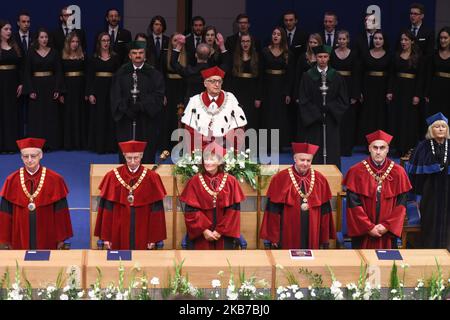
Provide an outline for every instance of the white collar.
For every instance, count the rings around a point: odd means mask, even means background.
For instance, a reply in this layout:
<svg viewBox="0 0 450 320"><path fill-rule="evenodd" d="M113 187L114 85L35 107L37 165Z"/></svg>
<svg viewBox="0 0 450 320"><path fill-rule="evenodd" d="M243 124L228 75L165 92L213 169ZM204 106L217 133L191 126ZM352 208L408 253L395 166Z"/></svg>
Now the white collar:
<svg viewBox="0 0 450 320"><path fill-rule="evenodd" d="M208 93L209 100L211 101L213 98L217 104L217 101L219 97L220 94L215 97L212 96Z"/></svg>
<svg viewBox="0 0 450 320"><path fill-rule="evenodd" d="M290 31L286 29L285 29L287 34L292 33L290 34L294 35L296 31L296 26Z"/></svg>
<svg viewBox="0 0 450 320"><path fill-rule="evenodd" d="M108 28L110 34L111 30L113 30L117 33L119 26L118 25L115 27L111 27L113 26L109 25Z"/></svg>
<svg viewBox="0 0 450 320"><path fill-rule="evenodd" d="M411 29L416 28L418 30L419 30L422 24L421 22L420 24L416 26L412 24L411 27Z"/></svg>
<svg viewBox="0 0 450 320"><path fill-rule="evenodd" d="M19 28L19 34L21 38L24 36L29 37L29 30L27 33L23 33Z"/></svg>
<svg viewBox="0 0 450 320"><path fill-rule="evenodd" d="M64 32L66 28L68 29L68 33L70 33L74 28L75 27L70 27L67 25L62 24L61 26Z"/></svg>
<svg viewBox="0 0 450 320"><path fill-rule="evenodd" d="M162 40L163 34L162 33L158 35L154 33L152 33L153 37L153 38L156 42L156 37L157 37L161 38L159 39Z"/></svg>
<svg viewBox="0 0 450 320"><path fill-rule="evenodd" d="M136 169L132 170L129 166L127 166L128 170L132 173L136 173L139 169L140 167L139 165Z"/></svg>
<svg viewBox="0 0 450 320"><path fill-rule="evenodd" d="M329 32L326 30L324 30L325 35L331 34L330 35L334 36L335 32L335 28L333 31Z"/></svg>
<svg viewBox="0 0 450 320"><path fill-rule="evenodd" d="M375 29L373 33L371 33L371 32L366 30L367 37L368 36L370 36L375 35L373 34L377 31Z"/></svg>
<svg viewBox="0 0 450 320"><path fill-rule="evenodd" d="M142 65L138 67L133 64L133 66L134 70L138 70L142 69L142 68L144 64L144 62Z"/></svg>
<svg viewBox="0 0 450 320"><path fill-rule="evenodd" d="M34 175L39 171L40 167L40 164L37 169L34 173L32 173L27 169L25 168L28 173L33 176Z"/></svg>
<svg viewBox="0 0 450 320"><path fill-rule="evenodd" d="M318 65L317 67L317 71L318 69L319 73L322 73L324 70L326 74L327 71L328 69L328 66L323 70L320 69Z"/></svg>

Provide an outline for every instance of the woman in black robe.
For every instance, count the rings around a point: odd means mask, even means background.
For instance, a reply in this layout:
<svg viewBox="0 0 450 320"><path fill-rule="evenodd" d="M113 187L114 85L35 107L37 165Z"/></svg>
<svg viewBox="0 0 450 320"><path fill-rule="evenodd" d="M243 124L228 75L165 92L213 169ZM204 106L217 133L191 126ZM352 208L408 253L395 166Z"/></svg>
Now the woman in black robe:
<svg viewBox="0 0 450 320"><path fill-rule="evenodd" d="M355 144L356 130L356 116L359 105L358 101L360 97L359 78L359 63L356 52L348 47L350 41L350 37L348 31L342 30L337 33L338 41L338 48L332 51L331 60L331 65L344 79L346 83L350 106L349 107L344 114L340 125L341 149L341 156L352 156L352 150Z"/></svg>
<svg viewBox="0 0 450 320"><path fill-rule="evenodd" d="M0 21L0 40L1 44L0 53L0 137L0 152L13 152L17 150L16 142L19 138L19 108L18 99L22 92L22 80L20 76L21 58L21 52L12 35L11 24L5 21Z"/></svg>
<svg viewBox="0 0 450 320"><path fill-rule="evenodd" d="M162 56L162 61L163 73L165 77L165 96L164 103L165 105L161 113L162 121L160 135L160 150L170 149L178 143L175 141L171 141L171 135L179 126L179 118L184 108L184 101L186 89L185 79L173 69L170 63L173 52L173 48L177 47L178 37L179 33L175 32L170 38L168 49L163 51ZM186 67L187 63L187 57L184 45L178 55L178 62L182 67Z"/></svg>
<svg viewBox="0 0 450 320"><path fill-rule="evenodd" d="M290 135L290 124L288 114L288 109L291 99L291 95L294 76L294 67L293 54L288 50L286 33L284 29L280 27L275 27L272 32L271 43L266 47L262 49L261 58L261 69L263 70L260 79L260 85L262 86L261 107L262 118L261 129L268 129L267 150L271 153L271 129L279 129L279 152L284 148L289 148L292 138Z"/></svg>
<svg viewBox="0 0 450 320"><path fill-rule="evenodd" d="M387 98L389 102L389 121L390 131L394 136L392 144L396 150L399 156L403 156L415 146L421 134L419 118L421 105L420 101L423 96L424 74L424 64L421 56L415 41L415 37L408 29L401 33L399 52L395 56L393 60Z"/></svg>
<svg viewBox="0 0 450 320"><path fill-rule="evenodd" d="M428 105L427 116L441 111L446 117L450 117L450 36L450 27L446 26L441 29L438 34L438 49L429 59L427 70L427 77L425 93L425 100L430 103Z"/></svg>
<svg viewBox="0 0 450 320"><path fill-rule="evenodd" d="M260 97L261 93L258 85L261 74L260 61L257 51L256 53L254 38L249 34L245 34L240 36L238 45L234 51L233 63L231 71L225 79L226 86L226 90L232 92L236 97L239 103L243 108L247 121L246 129L253 129L258 130L260 126L260 111L261 101Z"/></svg>
<svg viewBox="0 0 450 320"><path fill-rule="evenodd" d="M66 38L62 54L62 65L64 77L64 88L63 93L59 99L62 104L63 116L63 125L64 137L63 146L65 150L79 150L87 148L88 120L88 107L86 103L85 86L85 72L86 66L84 53L83 53L78 35L74 31Z"/></svg>
<svg viewBox="0 0 450 320"><path fill-rule="evenodd" d="M387 131L387 111L386 96L388 88L389 78L391 66L391 55L388 53L385 35L380 31L376 31L373 35L374 48L370 49L366 53L362 53L361 66L361 108L358 117L358 124L357 145L366 145L366 135L377 130L382 130Z"/></svg>
<svg viewBox="0 0 450 320"><path fill-rule="evenodd" d="M406 166L413 188L413 193L421 197L419 206L421 218L421 235L423 248L445 248L450 250L450 175L449 160L450 156L449 147L449 131L448 120L442 113L438 113L427 118L428 130L425 140L419 143Z"/></svg>
<svg viewBox="0 0 450 320"><path fill-rule="evenodd" d="M29 136L42 138L46 139L46 150L59 150L62 146L62 140L61 109L57 101L60 95L62 84L61 59L58 51L52 48L49 44L49 34L44 28L38 30L36 38L27 57L24 73L24 92L30 96L28 112L28 128L27 132Z"/></svg>
<svg viewBox="0 0 450 320"><path fill-rule="evenodd" d="M113 75L120 66L119 58L112 50L110 43L110 37L108 33L104 32L97 37L96 51L94 55L90 60L88 66L87 93L89 101L89 123L88 146L89 150L96 152L100 154L117 152L117 148L115 124L111 112L110 91Z"/></svg>

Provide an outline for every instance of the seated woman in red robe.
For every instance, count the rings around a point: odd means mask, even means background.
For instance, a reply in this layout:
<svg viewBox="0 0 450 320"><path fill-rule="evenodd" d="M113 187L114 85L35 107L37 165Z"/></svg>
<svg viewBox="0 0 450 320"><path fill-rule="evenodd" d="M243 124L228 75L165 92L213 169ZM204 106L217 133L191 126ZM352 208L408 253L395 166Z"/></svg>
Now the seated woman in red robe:
<svg viewBox="0 0 450 320"><path fill-rule="evenodd" d="M335 239L335 232L330 201L332 197L329 185L325 177L319 172L311 168L313 158L319 147L313 144L301 143L292 143L295 164L291 167L281 171L272 178L267 194L268 200L261 228L260 238L270 242L271 248L294 249L311 249L328 248L329 239Z"/></svg>
<svg viewBox="0 0 450 320"><path fill-rule="evenodd" d="M205 250L224 249L233 249L237 247L240 235L240 203L246 199L236 178L229 174L224 172L222 163L225 150L216 143L212 143L204 148L203 157L203 172L197 174L189 180L179 199L185 204L185 220L188 237L187 245L188 249L201 249Z"/></svg>
<svg viewBox="0 0 450 320"><path fill-rule="evenodd" d="M46 140L37 138L28 138L16 141L21 153L24 166L7 177L0 194L1 198L0 209L0 245L16 250L35 249L59 249L63 248L65 240L73 236L71 221L67 201L68 190L63 178L55 172L39 164L43 154L42 149Z"/></svg>

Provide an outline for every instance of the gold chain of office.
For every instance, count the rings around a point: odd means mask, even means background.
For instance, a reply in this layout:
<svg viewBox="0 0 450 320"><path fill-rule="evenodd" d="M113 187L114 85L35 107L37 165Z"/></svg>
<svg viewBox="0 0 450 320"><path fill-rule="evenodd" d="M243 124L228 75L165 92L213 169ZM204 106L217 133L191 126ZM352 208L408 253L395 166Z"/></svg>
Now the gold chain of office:
<svg viewBox="0 0 450 320"><path fill-rule="evenodd" d="M381 192L381 189L383 181L385 180L390 173L395 164L392 160L388 168L385 172L381 177L375 174L371 168L366 160L361 161L366 168L369 174L376 180L377 184L377 192Z"/></svg>
<svg viewBox="0 0 450 320"><path fill-rule="evenodd" d="M315 173L314 169L311 168L311 180L309 188L307 193L305 194L302 192L295 178L292 168L288 168L288 171L292 182L295 188L302 199L301 210L305 211L309 209L308 200L308 198L311 194L313 190L315 182Z"/></svg>
<svg viewBox="0 0 450 320"><path fill-rule="evenodd" d="M129 185L125 183L125 182L120 175L117 169L115 167L114 172L115 174L117 179L121 185L125 187L129 192L127 199L130 204L133 204L134 202L134 198L133 191L135 191L139 186L142 182L146 175L148 170L149 169L145 168L144 169L137 182L132 186Z"/></svg>
<svg viewBox="0 0 450 320"><path fill-rule="evenodd" d="M206 183L202 174L199 174L199 178L202 185L206 192L213 197L213 206L216 207L217 196L223 189L227 180L228 174L229 173L225 173L219 186L218 191L214 191L209 188Z"/></svg>
<svg viewBox="0 0 450 320"><path fill-rule="evenodd" d="M20 176L20 181L22 189L24 193L29 200L28 208L31 212L35 210L36 208L36 204L35 206L34 200L39 194L44 184L46 173L46 169L47 168L43 167L42 172L38 186L36 190L33 194L30 194L27 189L25 183L24 172L24 168L22 167L19 174Z"/></svg>

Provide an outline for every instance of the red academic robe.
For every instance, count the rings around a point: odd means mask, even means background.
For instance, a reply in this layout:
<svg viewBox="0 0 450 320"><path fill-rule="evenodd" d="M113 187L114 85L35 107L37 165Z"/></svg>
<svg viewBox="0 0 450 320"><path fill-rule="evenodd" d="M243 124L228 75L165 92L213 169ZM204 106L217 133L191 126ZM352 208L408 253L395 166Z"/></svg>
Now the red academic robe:
<svg viewBox="0 0 450 320"><path fill-rule="evenodd" d="M245 140L244 132L245 128L243 126L242 128L234 129L229 130L222 138L223 140L221 144L224 148L228 145L232 145L236 151L243 147ZM202 135L193 128L185 124L185 129L187 129L191 137L191 150L194 150L198 145L197 149L201 149L213 141L216 141L216 137L211 136L207 137ZM201 97L206 107L209 107L212 102L206 92L201 93ZM222 106L225 96L222 90L217 98L216 103L219 108Z"/></svg>
<svg viewBox="0 0 450 320"><path fill-rule="evenodd" d="M125 187L121 185L113 171L108 172L104 177L99 187L101 191L100 200L94 235L99 237L102 240L112 242L112 249L119 250L127 250L132 249L143 250L147 249L148 243L155 243L166 239L166 227L164 209L162 201L166 194L166 192L159 175L152 170L148 170L146 175L137 189L133 191L134 201L132 207L127 199L129 192ZM144 169L143 165L133 174L126 165L116 168L123 180L130 186L136 184Z"/></svg>
<svg viewBox="0 0 450 320"><path fill-rule="evenodd" d="M189 241L188 248L209 250L220 249L233 249L237 240L240 236L240 202L245 201L245 196L236 178L229 174L224 187L219 193L216 202L216 209L213 205L213 197L209 195L202 185L198 174L189 180L180 197L181 201L186 204L185 209L185 220ZM224 175L223 171L212 176L207 173L203 174L205 182L211 190L215 190L212 185L214 185L218 188ZM213 231L217 231L222 237L216 241L207 241L204 237L202 232L207 229Z"/></svg>
<svg viewBox="0 0 450 320"><path fill-rule="evenodd" d="M375 179L369 173L364 164L361 161L350 168L343 182L347 189L347 213L348 235L356 240L357 246L363 249L391 249L393 244L393 239L401 236L403 226L406 213L406 208L407 192L412 188L408 176L402 167L395 164L388 176L383 182L381 192L379 196L379 211L377 215L377 184ZM387 159L381 167L377 168L370 157L366 160L369 165L375 174L382 176L389 167L391 160ZM380 238L372 237L368 233L376 224L381 224L389 230Z"/></svg>
<svg viewBox="0 0 450 320"><path fill-rule="evenodd" d="M16 250L33 249L47 249L45 250L57 249L57 244L73 236L72 228L69 211L66 198L68 191L63 178L55 172L47 168L43 187L34 202L36 206L36 210L31 213L28 208L29 200L24 193L20 181L20 174L18 170L8 176L0 193L2 198L0 208L0 243L5 243L10 244L11 248ZM24 169L25 184L29 193L33 194L38 187L42 172L42 165L35 174L31 175Z"/></svg>
<svg viewBox="0 0 450 320"><path fill-rule="evenodd" d="M260 238L278 244L278 248L289 249L294 249L298 248L307 249L319 249L321 244L328 244L329 239L335 239L336 234L332 214L330 202L332 197L329 185L325 177L315 169L315 182L313 190L308 199L309 211L301 211L301 207L302 199L293 184L287 168L273 176L267 192L268 203L264 215L260 233ZM311 171L308 171L306 175L300 175L296 170L294 166L291 167L297 182L303 193L306 193L309 189L311 178Z"/></svg>

